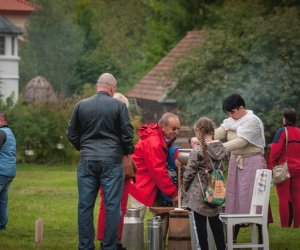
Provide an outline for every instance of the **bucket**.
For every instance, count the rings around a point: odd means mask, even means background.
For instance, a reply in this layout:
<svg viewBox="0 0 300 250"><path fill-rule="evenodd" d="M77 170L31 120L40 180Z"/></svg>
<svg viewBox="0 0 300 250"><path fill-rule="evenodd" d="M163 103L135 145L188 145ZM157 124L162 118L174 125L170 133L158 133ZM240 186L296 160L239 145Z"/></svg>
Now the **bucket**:
<svg viewBox="0 0 300 250"><path fill-rule="evenodd" d="M139 250L144 249L144 229L143 222L140 217L140 209L132 208L128 208L125 215L124 220L123 230L122 241L123 246L128 250Z"/></svg>
<svg viewBox="0 0 300 250"><path fill-rule="evenodd" d="M148 236L148 240L147 249L150 250L162 250L163 248L162 229L162 221L160 217L161 216L154 216L153 218L148 220L147 224Z"/></svg>
<svg viewBox="0 0 300 250"><path fill-rule="evenodd" d="M178 211L172 210L174 211L170 211L169 222L169 230L168 245L168 249L171 250L192 250L191 241L190 225L189 218L189 212L188 210Z"/></svg>

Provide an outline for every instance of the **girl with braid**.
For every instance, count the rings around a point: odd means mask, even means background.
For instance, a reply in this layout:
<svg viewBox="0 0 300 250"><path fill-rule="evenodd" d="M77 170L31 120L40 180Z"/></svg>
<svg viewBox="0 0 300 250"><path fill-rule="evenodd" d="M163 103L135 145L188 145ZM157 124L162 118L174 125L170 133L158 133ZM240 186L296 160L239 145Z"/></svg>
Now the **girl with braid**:
<svg viewBox="0 0 300 250"><path fill-rule="evenodd" d="M218 140L214 140L214 131L215 127L213 122L208 117L202 117L194 124L194 130L199 142L191 152L188 161L183 177L183 187L187 195L187 205L190 210L192 210L195 220L198 238L201 250L208 250L207 219L208 219L213 235L217 249L222 250L226 249L225 241L222 222L219 218L219 214L221 210L221 207L209 207L203 200L203 195L200 187L202 186L203 191L208 184L208 176L213 166L220 166L223 162L227 160L227 152L222 143Z"/></svg>

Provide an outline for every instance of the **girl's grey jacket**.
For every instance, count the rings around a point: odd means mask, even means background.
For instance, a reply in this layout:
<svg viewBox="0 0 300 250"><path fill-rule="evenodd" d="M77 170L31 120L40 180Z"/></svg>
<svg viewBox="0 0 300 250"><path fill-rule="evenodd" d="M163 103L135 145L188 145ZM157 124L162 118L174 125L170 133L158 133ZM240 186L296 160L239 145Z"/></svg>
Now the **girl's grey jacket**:
<svg viewBox="0 0 300 250"><path fill-rule="evenodd" d="M183 179L183 184L184 192L186 193L187 205L190 209L201 215L210 217L218 215L222 207L212 208L205 204L203 200L203 196L200 185L197 175L198 171L200 177L203 189L204 190L207 185L207 177L205 172L206 168L204 163L204 159L201 147L202 146L198 145L191 151L188 161L187 166L184 172ZM218 167L220 165L221 161L224 162L228 159L227 151L219 140L215 140L207 143L207 152L211 159L213 164ZM213 167L209 160L208 166L211 170Z"/></svg>

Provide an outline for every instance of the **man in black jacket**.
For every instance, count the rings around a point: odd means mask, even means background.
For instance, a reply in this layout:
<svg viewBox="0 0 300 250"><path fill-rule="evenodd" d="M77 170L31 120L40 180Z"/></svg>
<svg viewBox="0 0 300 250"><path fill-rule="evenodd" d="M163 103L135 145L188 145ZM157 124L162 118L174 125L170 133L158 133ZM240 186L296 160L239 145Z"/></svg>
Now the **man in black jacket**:
<svg viewBox="0 0 300 250"><path fill-rule="evenodd" d="M133 140L133 128L131 124L128 111L125 104L112 97L117 87L117 82L114 76L108 73L103 73L99 78L96 84L97 94L89 98L83 100L76 104L67 129L67 135L69 140L76 149L80 151L80 160L77 172L78 192L79 196L78 207L78 219L79 249L95 249L94 242L94 237L95 233L94 226L93 210L100 186L102 186L105 201L106 211L106 219L104 239L102 242L102 250L116 250L117 236L121 213L120 210L120 203L124 179L123 168L121 164L123 156L132 154L134 149Z"/></svg>

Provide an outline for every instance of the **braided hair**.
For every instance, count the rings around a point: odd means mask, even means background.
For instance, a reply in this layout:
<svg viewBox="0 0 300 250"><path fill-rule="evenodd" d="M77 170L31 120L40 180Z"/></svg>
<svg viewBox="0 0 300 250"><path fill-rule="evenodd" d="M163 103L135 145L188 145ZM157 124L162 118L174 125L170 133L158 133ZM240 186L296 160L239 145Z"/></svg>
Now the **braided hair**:
<svg viewBox="0 0 300 250"><path fill-rule="evenodd" d="M200 143L200 146L202 150L204 160L205 168L208 169L209 157L207 151L207 145L205 142L205 135L212 135L212 138L214 138L214 133L215 125L212 120L206 117L201 117L194 125L194 129Z"/></svg>

